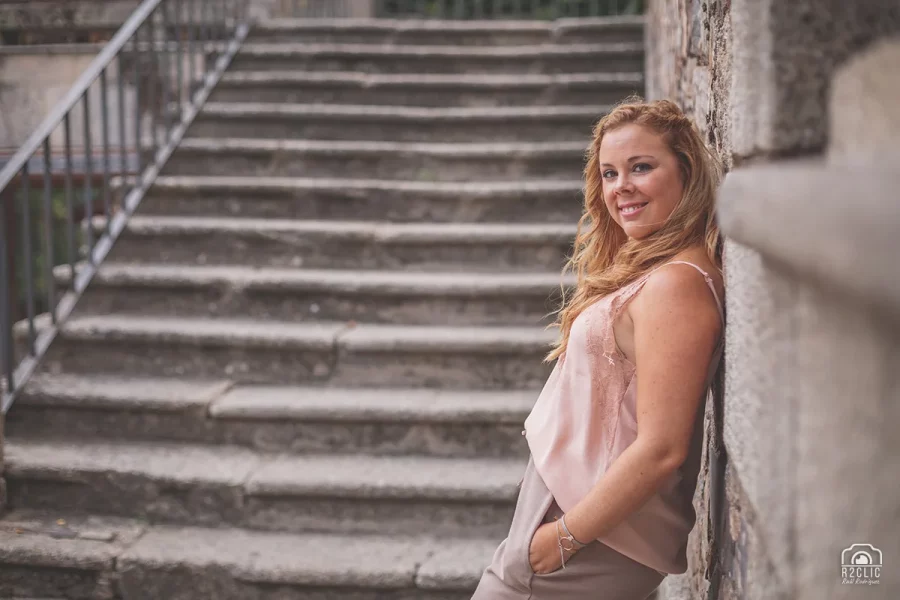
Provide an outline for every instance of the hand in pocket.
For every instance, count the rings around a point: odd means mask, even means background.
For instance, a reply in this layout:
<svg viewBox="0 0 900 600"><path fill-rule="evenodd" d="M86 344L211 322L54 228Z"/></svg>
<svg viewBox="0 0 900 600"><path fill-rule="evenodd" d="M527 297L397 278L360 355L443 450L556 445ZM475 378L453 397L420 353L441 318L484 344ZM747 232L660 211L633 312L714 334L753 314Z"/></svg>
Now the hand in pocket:
<svg viewBox="0 0 900 600"><path fill-rule="evenodd" d="M531 540L529 551L529 563L534 574L548 574L560 569L562 565L557 535L557 526L556 522L542 524L537 530Z"/></svg>

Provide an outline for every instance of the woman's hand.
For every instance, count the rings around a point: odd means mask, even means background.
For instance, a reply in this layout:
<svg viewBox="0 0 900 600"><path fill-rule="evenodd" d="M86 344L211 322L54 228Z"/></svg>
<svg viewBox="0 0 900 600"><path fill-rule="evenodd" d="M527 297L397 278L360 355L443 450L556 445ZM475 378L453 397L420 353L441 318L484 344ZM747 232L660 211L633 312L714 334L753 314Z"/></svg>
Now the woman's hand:
<svg viewBox="0 0 900 600"><path fill-rule="evenodd" d="M535 574L546 574L559 570L562 566L557 534L557 523L554 521L540 526L536 531L531 541L529 552L529 563ZM571 557L571 553L566 553L566 561Z"/></svg>

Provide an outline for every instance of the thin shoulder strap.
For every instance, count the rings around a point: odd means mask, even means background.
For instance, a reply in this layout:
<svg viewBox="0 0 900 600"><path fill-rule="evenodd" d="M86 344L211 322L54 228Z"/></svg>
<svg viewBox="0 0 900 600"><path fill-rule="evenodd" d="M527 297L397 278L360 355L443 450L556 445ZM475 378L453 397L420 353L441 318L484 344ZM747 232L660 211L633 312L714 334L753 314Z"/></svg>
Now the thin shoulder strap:
<svg viewBox="0 0 900 600"><path fill-rule="evenodd" d="M696 264L686 261L670 261L660 267L672 264L684 264L692 267L701 273L704 278L714 297L723 326L725 322L724 311L720 300L712 279L709 274Z"/></svg>

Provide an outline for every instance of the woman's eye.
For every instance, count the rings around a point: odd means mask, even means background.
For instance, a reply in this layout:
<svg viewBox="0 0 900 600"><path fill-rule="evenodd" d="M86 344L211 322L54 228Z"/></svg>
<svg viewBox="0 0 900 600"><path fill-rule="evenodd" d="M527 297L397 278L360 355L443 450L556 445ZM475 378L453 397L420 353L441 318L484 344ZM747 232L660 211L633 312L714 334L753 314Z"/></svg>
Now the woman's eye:
<svg viewBox="0 0 900 600"><path fill-rule="evenodd" d="M645 163L639 163L634 166L633 170L636 172L646 172L650 170L651 168L649 164Z"/></svg>
<svg viewBox="0 0 900 600"><path fill-rule="evenodd" d="M614 176L615 176L615 171L611 170L607 170L602 172L602 177L606 179L608 179Z"/></svg>

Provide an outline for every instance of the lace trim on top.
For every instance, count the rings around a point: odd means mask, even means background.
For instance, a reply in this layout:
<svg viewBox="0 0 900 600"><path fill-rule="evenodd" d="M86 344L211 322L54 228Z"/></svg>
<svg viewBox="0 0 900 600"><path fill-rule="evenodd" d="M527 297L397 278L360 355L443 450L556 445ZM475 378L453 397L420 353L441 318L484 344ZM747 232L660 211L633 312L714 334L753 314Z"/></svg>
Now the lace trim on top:
<svg viewBox="0 0 900 600"><path fill-rule="evenodd" d="M621 355L617 347L612 324L630 299L634 297L649 274L646 274L634 282L626 285L591 305L585 311L585 341L587 354L595 359L591 368L591 381L592 395L597 417L596 423L601 423L606 455L612 460L613 448L618 427L620 410L622 401L634 375L635 367Z"/></svg>
<svg viewBox="0 0 900 600"><path fill-rule="evenodd" d="M603 424L606 443L607 456L612 457L612 450L618 425L621 403L635 374L636 368L620 351L617 345L614 330L614 323L628 304L640 291L651 275L659 268L672 264L687 264L698 270L703 276L715 296L717 307L724 324L724 314L711 278L707 273L692 263L680 261L672 261L654 269L599 300L584 310L586 337L585 342L588 355L598 359L591 368L591 377L592 395ZM720 344L725 340L723 335Z"/></svg>

